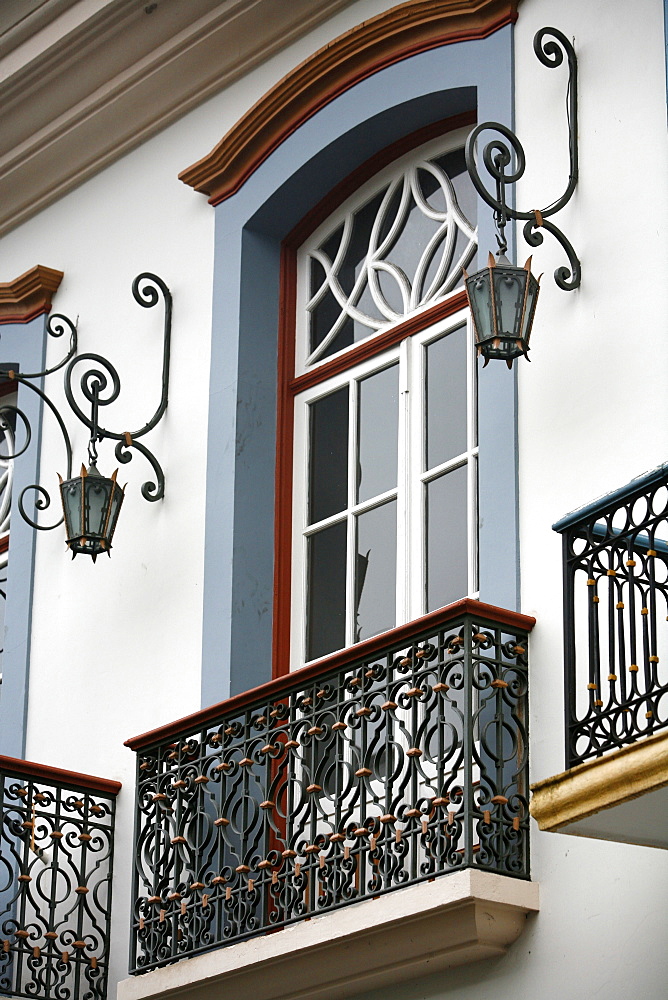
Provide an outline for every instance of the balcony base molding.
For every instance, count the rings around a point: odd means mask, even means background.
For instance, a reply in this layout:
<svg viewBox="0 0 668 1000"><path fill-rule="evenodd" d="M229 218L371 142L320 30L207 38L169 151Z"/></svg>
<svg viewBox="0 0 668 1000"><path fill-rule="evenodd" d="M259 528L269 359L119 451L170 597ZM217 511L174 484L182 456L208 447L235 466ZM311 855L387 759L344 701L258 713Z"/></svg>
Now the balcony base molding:
<svg viewBox="0 0 668 1000"><path fill-rule="evenodd" d="M282 930L227 946L118 983L118 1000L141 1000L178 995L180 1000L218 1000L223 991L238 1000L334 1000L467 963L504 954L524 929L527 914L538 910L538 884L477 870L467 869L287 926Z"/></svg>
<svg viewBox="0 0 668 1000"><path fill-rule="evenodd" d="M541 830L642 845L668 848L668 830L665 820L668 815L668 730L543 780L532 785L531 813Z"/></svg>

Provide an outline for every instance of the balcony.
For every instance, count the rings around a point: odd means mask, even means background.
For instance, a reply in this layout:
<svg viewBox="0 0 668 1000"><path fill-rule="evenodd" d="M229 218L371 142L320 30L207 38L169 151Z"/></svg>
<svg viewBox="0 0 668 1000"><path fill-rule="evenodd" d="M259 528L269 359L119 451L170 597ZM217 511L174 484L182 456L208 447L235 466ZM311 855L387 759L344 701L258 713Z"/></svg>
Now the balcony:
<svg viewBox="0 0 668 1000"><path fill-rule="evenodd" d="M563 535L564 603L566 771L534 785L531 811L542 829L668 848L668 833L663 822L668 802L668 465L663 465L609 496L569 515L553 527Z"/></svg>
<svg viewBox="0 0 668 1000"><path fill-rule="evenodd" d="M536 886L528 882L527 639L534 619L467 600L127 743L137 754L136 866L130 971L146 974L119 984L119 999L194 992L232 984L237 998L281 996L296 990L306 998L324 989L331 998L406 977L427 960L430 971L504 951L522 930L527 912L537 909ZM298 949L299 964L288 959ZM404 933L409 920L415 933Z"/></svg>
<svg viewBox="0 0 668 1000"><path fill-rule="evenodd" d="M102 1000L106 995L108 957L115 798L120 788L119 783L0 756L0 993L4 996L28 998L32 1000Z"/></svg>

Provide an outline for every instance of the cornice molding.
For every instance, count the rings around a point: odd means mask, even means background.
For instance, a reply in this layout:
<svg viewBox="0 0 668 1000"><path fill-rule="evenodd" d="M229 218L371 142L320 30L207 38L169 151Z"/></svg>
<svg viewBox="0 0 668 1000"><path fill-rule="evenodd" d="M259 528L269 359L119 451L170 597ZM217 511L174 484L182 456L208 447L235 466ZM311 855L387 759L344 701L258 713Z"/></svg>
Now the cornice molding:
<svg viewBox="0 0 668 1000"><path fill-rule="evenodd" d="M41 265L37 265L12 281L0 284L0 324L19 323L27 323L38 315L50 312L52 296L58 289L63 277L63 272Z"/></svg>
<svg viewBox="0 0 668 1000"><path fill-rule="evenodd" d="M213 205L233 195L271 152L305 121L337 96L371 74L395 62L431 48L466 40L483 38L517 19L518 0L409 0L360 24L317 51L288 74L271 89L241 118L208 155L180 173L180 180L208 196Z"/></svg>
<svg viewBox="0 0 668 1000"><path fill-rule="evenodd" d="M542 831L555 831L605 810L668 786L668 730L624 747L605 756L588 761L569 770L533 784L530 811Z"/></svg>
<svg viewBox="0 0 668 1000"><path fill-rule="evenodd" d="M278 4L273 0L163 0L157 6L125 0L99 0L95 5L61 2L47 22L32 21L40 30L24 38L30 17L13 47L0 48L0 102L4 122L0 137L0 235L33 215L191 110L351 3L353 0L295 0Z"/></svg>

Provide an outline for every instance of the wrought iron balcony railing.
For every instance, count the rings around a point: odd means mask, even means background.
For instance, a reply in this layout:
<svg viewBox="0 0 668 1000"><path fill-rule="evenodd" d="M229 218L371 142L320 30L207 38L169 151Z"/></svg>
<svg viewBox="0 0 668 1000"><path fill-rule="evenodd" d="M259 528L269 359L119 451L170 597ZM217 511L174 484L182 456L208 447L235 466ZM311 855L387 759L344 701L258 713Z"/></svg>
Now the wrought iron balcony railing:
<svg viewBox="0 0 668 1000"><path fill-rule="evenodd" d="M668 725L668 512L668 463L610 495L564 518L553 526L563 537L565 656L566 764L567 768L655 733Z"/></svg>
<svg viewBox="0 0 668 1000"><path fill-rule="evenodd" d="M469 866L528 879L527 640L533 619L466 599L443 610L127 743L137 754L136 864L130 971L141 972L440 874Z"/></svg>
<svg viewBox="0 0 668 1000"><path fill-rule="evenodd" d="M106 996L109 939L115 798L120 788L120 783L0 756L0 995L45 1000L102 1000Z"/></svg>

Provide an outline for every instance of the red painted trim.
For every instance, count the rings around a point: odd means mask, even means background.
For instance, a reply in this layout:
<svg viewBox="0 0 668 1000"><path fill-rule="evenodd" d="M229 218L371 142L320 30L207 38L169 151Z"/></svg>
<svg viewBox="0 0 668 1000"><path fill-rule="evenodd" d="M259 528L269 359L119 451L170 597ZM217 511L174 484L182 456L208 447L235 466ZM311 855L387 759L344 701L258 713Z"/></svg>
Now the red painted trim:
<svg viewBox="0 0 668 1000"><path fill-rule="evenodd" d="M293 396L393 346L413 335L458 312L465 308L467 304L466 292L462 289L448 299L418 313L383 333L372 336L355 347L314 368L290 381L288 387Z"/></svg>
<svg viewBox="0 0 668 1000"><path fill-rule="evenodd" d="M48 314L50 311L50 306L45 305L27 314L4 315L0 315L0 325L19 324L26 324L30 322L41 315Z"/></svg>
<svg viewBox="0 0 668 1000"><path fill-rule="evenodd" d="M89 791L96 791L112 797L116 797L122 786L120 782L71 771L20 759L0 755L0 772L5 772L12 776L29 779L35 779L46 782L52 782Z"/></svg>
<svg viewBox="0 0 668 1000"><path fill-rule="evenodd" d="M0 553L3 553L9 550L9 543L10 537L8 532L7 534L0 538Z"/></svg>
<svg viewBox="0 0 668 1000"><path fill-rule="evenodd" d="M39 316L50 311L52 298L58 288L63 277L63 272L41 265L37 265L12 281L0 284L0 325L14 323L25 324Z"/></svg>
<svg viewBox="0 0 668 1000"><path fill-rule="evenodd" d="M289 381L294 372L295 342L294 330L296 311L296 257L292 249L284 245L281 249L279 315L276 456L274 537L274 591L273 616L272 677L277 677L289 670L291 622L291 581L292 499L294 400L289 390Z"/></svg>
<svg viewBox="0 0 668 1000"><path fill-rule="evenodd" d="M416 634L438 628L467 614L473 615L483 623L487 621L514 629L531 631L536 623L535 618L480 602L469 598L464 598L446 607L322 659L298 670L283 675L231 698L151 731L125 741L124 745L136 751L202 728L257 701L277 698L296 684L307 684L330 670L343 667L355 661L369 659L392 647L409 643Z"/></svg>
<svg viewBox="0 0 668 1000"><path fill-rule="evenodd" d="M383 46L362 45L354 60L350 56L322 79L317 78L318 61L322 61L321 53L315 53L308 62L316 76L304 99L301 85L293 94L291 83L309 75L304 64L293 71L248 112L207 156L179 174L179 178L197 190L210 196L208 202L214 206L235 195L254 172L291 134L333 100L365 79L394 64L429 50L451 44L484 39L517 20L515 4L511 2L511 10L488 23L460 30L446 29L411 44L400 45L397 49L388 37ZM349 46L349 39L345 35L330 44L325 51L332 50L337 44ZM367 62L368 52L375 47L381 54ZM282 127L277 124L279 119L288 117ZM356 30L363 31L369 22L365 22ZM385 44L389 45L390 51L384 53ZM250 151L259 146L254 154Z"/></svg>

